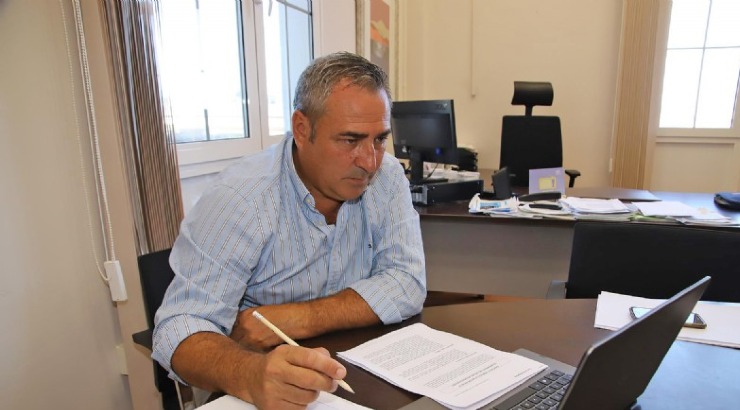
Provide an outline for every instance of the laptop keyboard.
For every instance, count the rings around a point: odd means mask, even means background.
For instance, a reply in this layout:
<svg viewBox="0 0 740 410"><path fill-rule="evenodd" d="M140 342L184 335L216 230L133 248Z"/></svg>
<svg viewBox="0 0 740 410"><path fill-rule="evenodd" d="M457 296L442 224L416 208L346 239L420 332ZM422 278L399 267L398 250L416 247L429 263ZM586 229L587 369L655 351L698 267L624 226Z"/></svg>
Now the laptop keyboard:
<svg viewBox="0 0 740 410"><path fill-rule="evenodd" d="M521 410L533 409L538 410L544 410L557 409L572 379L572 375L564 373L558 370L554 370L534 382L524 389L495 407L498 409Z"/></svg>

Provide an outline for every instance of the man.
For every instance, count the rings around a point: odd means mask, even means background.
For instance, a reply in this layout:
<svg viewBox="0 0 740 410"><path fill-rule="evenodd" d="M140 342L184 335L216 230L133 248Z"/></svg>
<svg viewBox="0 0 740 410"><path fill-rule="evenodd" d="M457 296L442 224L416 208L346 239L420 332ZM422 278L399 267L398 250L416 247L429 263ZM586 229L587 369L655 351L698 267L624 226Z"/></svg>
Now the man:
<svg viewBox="0 0 740 410"><path fill-rule="evenodd" d="M302 408L318 397L319 391L335 391L336 381L346 376L346 369L324 350L280 345L280 339L250 314L255 309L292 338L301 339L340 329L400 321L420 312L426 293L424 262L418 216L412 207L408 183L397 160L384 152L390 129L390 95L386 76L379 67L354 54L339 53L315 60L298 79L291 132L282 142L225 169L216 185L206 192L183 223L169 260L176 275L156 316L153 357L183 382L212 391L222 391L256 404L259 408Z"/></svg>

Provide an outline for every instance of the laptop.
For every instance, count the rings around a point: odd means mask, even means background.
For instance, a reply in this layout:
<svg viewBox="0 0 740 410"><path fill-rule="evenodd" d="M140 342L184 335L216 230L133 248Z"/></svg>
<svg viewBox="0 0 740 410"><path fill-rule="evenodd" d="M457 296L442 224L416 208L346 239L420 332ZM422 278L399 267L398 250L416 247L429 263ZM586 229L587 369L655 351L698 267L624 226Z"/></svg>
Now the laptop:
<svg viewBox="0 0 740 410"><path fill-rule="evenodd" d="M548 365L548 369L536 375L517 388L481 408L487 410L532 409L548 409L571 410L583 409L618 410L630 409L637 405L637 399L644 391L681 329L685 321L708 286L711 279L707 276L658 306L645 315L609 335L604 339L593 344L583 355L577 368L524 349L513 352ZM444 409L441 405L429 398L424 397L406 406L401 410Z"/></svg>

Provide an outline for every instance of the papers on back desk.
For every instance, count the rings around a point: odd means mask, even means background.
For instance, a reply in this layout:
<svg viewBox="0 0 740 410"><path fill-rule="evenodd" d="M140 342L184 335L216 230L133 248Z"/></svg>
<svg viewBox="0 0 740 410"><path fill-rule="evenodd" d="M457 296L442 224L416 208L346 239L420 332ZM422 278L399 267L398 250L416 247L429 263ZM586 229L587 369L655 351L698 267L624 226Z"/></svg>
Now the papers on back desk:
<svg viewBox="0 0 740 410"><path fill-rule="evenodd" d="M431 398L445 406L455 409L474 409L494 400L525 381L530 377L546 368L545 364L514 354L500 351L474 341L448 333L432 329L425 325L417 323L367 342L347 351L338 353L340 357L367 370L399 387Z"/></svg>
<svg viewBox="0 0 740 410"><path fill-rule="evenodd" d="M561 199L560 202L574 212L580 213L601 214L619 214L632 212L629 207L628 207L618 199L603 199L589 198L567 197L568 198Z"/></svg>

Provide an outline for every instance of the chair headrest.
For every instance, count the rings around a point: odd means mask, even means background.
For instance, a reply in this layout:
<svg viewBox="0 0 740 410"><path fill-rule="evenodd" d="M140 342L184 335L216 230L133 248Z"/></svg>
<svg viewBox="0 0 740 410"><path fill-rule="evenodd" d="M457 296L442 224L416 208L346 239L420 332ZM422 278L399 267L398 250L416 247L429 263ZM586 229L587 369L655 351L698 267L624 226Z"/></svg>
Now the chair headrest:
<svg viewBox="0 0 740 410"><path fill-rule="evenodd" d="M551 106L553 101L554 95L552 84L549 82L534 82L514 81L514 93L512 101L512 105L523 105L527 107L527 115L531 115L531 110L534 105L544 106Z"/></svg>

